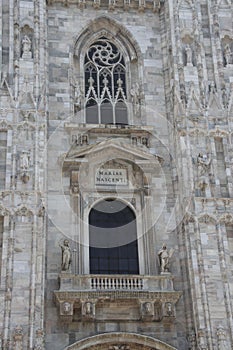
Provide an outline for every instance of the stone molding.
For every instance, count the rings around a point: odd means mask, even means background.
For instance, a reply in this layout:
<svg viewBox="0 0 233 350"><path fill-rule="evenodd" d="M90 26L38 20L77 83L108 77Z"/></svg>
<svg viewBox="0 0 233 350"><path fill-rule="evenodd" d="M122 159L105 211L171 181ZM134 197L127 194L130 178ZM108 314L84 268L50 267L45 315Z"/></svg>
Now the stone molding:
<svg viewBox="0 0 233 350"><path fill-rule="evenodd" d="M133 0L129 0L119 1L117 2L113 0L109 0L109 2L107 6L110 11L112 11L115 9L119 9L128 10L131 8L136 9L140 12L144 12L144 10L151 10L155 12L159 11L164 2L163 0L153 0L153 2L148 2L141 0L142 1ZM107 7L105 3L101 2L101 0L48 0L46 2L48 6L52 5L55 3L62 3L64 6L75 5L82 9L91 6L96 9L103 8Z"/></svg>
<svg viewBox="0 0 233 350"><path fill-rule="evenodd" d="M96 318L95 313L96 307L103 308L103 302L111 302L124 301L132 302L137 309L138 317L144 320L161 322L164 317L169 322L173 321L176 315L175 306L183 292L173 290L173 278L169 273L168 276L112 275L79 275L73 275L69 273L61 273L60 278L60 290L54 292L55 299L59 312L61 320L66 323L72 322L75 308L81 309L81 319L86 319L93 320ZM99 281L96 286L95 282L97 278ZM87 303L89 307L86 308Z"/></svg>
<svg viewBox="0 0 233 350"><path fill-rule="evenodd" d="M95 350L99 349L103 350L118 349L122 349L127 350L127 346L129 350L138 350L142 348L145 350L176 350L176 348L157 339L148 336L140 335L136 333L129 333L118 332L114 333L109 333L101 334L83 339L65 348L64 350L87 350L85 349Z"/></svg>

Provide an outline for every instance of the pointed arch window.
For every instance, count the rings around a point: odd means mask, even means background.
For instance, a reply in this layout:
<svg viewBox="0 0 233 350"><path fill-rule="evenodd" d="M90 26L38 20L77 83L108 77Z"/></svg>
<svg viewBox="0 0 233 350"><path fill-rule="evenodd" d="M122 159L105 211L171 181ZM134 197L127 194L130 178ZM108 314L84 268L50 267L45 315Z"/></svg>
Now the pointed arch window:
<svg viewBox="0 0 233 350"><path fill-rule="evenodd" d="M126 83L126 67L123 55L114 43L113 43L105 37L102 37L90 46L85 56L84 66L85 76L85 105L86 123L113 124L128 124L127 94Z"/></svg>

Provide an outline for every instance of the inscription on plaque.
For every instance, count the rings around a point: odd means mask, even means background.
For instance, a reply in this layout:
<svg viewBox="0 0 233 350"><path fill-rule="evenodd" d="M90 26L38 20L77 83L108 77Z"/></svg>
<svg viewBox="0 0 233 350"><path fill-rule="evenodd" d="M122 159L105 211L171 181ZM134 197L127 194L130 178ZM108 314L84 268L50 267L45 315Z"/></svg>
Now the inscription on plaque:
<svg viewBox="0 0 233 350"><path fill-rule="evenodd" d="M127 170L125 169L99 169L96 173L95 184L98 185L127 185L128 183L127 174Z"/></svg>

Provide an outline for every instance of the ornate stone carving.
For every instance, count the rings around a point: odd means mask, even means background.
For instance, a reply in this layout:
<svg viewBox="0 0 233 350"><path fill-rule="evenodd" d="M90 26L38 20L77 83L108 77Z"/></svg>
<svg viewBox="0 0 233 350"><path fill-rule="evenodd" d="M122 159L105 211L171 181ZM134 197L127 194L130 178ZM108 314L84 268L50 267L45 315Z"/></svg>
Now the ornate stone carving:
<svg viewBox="0 0 233 350"><path fill-rule="evenodd" d="M15 212L16 215L21 216L28 216L28 217L33 215L33 214L32 210L31 210L24 205L23 205L19 207Z"/></svg>
<svg viewBox="0 0 233 350"><path fill-rule="evenodd" d="M220 222L222 223L229 224L233 224L233 215L230 213L227 213L223 214L220 218Z"/></svg>
<svg viewBox="0 0 233 350"><path fill-rule="evenodd" d="M73 194L77 194L79 191L79 171L74 171L76 170L72 171L71 172L71 190Z"/></svg>
<svg viewBox="0 0 233 350"><path fill-rule="evenodd" d="M168 302L164 304L164 307L163 316L168 317L173 317L175 316L175 312L174 305L170 302Z"/></svg>
<svg viewBox="0 0 233 350"><path fill-rule="evenodd" d="M90 319L93 319L95 315L95 303L91 301L86 301L82 302L82 317Z"/></svg>
<svg viewBox="0 0 233 350"><path fill-rule="evenodd" d="M203 181L199 181L198 186L200 190L200 194L201 196L205 196L205 192L207 187L208 187L208 181L207 183L205 179L201 180Z"/></svg>
<svg viewBox="0 0 233 350"><path fill-rule="evenodd" d="M147 320L149 320L153 318L154 314L154 306L152 302L148 301L144 302L142 302L141 305L141 313L142 319Z"/></svg>
<svg viewBox="0 0 233 350"><path fill-rule="evenodd" d="M66 301L60 304L60 314L63 315L73 315L73 304L67 301Z"/></svg>
<svg viewBox="0 0 233 350"><path fill-rule="evenodd" d="M65 239L63 242L63 245L60 241L59 246L61 247L62 253L62 257L61 270L64 271L69 271L72 259L70 246L69 245L69 240Z"/></svg>
<svg viewBox="0 0 233 350"><path fill-rule="evenodd" d="M217 220L218 219L214 216L207 213L202 213L199 217L198 219L200 223L201 222L207 224L209 223L216 224Z"/></svg>
<svg viewBox="0 0 233 350"><path fill-rule="evenodd" d="M20 326L16 326L15 330L14 328L13 338L14 342L13 345L13 349L16 350L23 350L23 328Z"/></svg>
<svg viewBox="0 0 233 350"><path fill-rule="evenodd" d="M228 348L226 342L226 333L223 327L221 326L220 325L217 329L217 333L218 345L218 350L227 350Z"/></svg>
<svg viewBox="0 0 233 350"><path fill-rule="evenodd" d="M198 344L199 348L197 349L203 350L207 350L206 337L206 333L204 329L199 329L198 334Z"/></svg>
<svg viewBox="0 0 233 350"><path fill-rule="evenodd" d="M194 331L192 331L189 336L189 342L190 350L196 350L196 336Z"/></svg>
<svg viewBox="0 0 233 350"><path fill-rule="evenodd" d="M206 154L199 153L197 159L198 173L200 176L204 175L209 172L211 161L210 157Z"/></svg>
<svg viewBox="0 0 233 350"><path fill-rule="evenodd" d="M44 333L43 329L37 329L36 332L36 338L35 343L34 350L43 350L44 348Z"/></svg>
<svg viewBox="0 0 233 350"><path fill-rule="evenodd" d="M116 5L116 0L109 0L109 10L114 10Z"/></svg>
<svg viewBox="0 0 233 350"><path fill-rule="evenodd" d="M73 303L72 303L69 301L64 301L60 303L60 311L61 321L65 323L69 323L72 322L73 316Z"/></svg>

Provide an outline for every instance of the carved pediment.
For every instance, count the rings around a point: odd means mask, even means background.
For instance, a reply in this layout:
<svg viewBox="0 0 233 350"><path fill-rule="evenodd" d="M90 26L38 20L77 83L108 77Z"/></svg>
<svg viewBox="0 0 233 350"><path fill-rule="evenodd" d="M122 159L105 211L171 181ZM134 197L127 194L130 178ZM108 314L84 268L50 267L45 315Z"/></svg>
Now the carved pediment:
<svg viewBox="0 0 233 350"><path fill-rule="evenodd" d="M109 154L111 154L111 157L129 159L135 162L138 161L154 162L156 160L160 162L163 160L160 156L151 154L146 147L142 146L134 146L130 144L125 142L124 139L118 139L114 139L106 140L93 144L80 147L79 145L74 144L68 152L64 160L64 163L69 163L73 161L80 161L84 158L88 159L96 159L100 158L104 159Z"/></svg>

